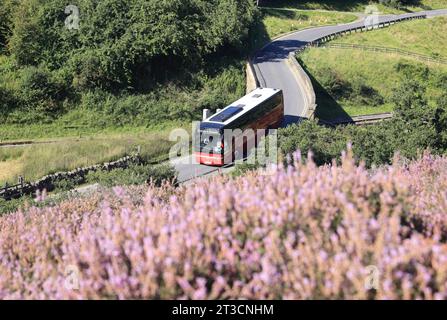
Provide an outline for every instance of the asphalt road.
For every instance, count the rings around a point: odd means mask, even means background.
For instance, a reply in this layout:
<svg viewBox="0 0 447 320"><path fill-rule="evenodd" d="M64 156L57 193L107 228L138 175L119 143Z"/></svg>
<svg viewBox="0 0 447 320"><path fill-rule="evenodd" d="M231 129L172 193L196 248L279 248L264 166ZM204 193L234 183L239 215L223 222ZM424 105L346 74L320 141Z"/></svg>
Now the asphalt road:
<svg viewBox="0 0 447 320"><path fill-rule="evenodd" d="M260 82L263 87L279 88L284 91L285 103L285 125L299 121L304 115L304 101L302 88L299 87L294 75L286 63L288 57L290 53L296 51L307 43L336 32L344 31L354 27L360 27L365 25L364 18L353 23L334 26L317 27L296 32L282 37L272 42L259 51L253 58L253 62L256 74ZM410 17L415 15L426 14L430 17L447 14L447 9L398 15L379 16L379 22L388 22L405 17Z"/></svg>
<svg viewBox="0 0 447 320"><path fill-rule="evenodd" d="M317 27L300 31L286 35L272 42L256 53L253 59L256 74L260 82L262 87L268 87L282 89L284 93L285 103L285 118L284 125L298 122L304 115L303 89L299 87L294 75L286 62L289 54L297 50L309 42L336 32L343 31L351 28L364 26L364 18L353 23L334 26ZM179 173L179 182L188 181L197 177L217 173L218 169L214 167L205 166L197 164L191 156L170 161ZM438 10L398 15L379 16L379 22L390 22L399 18L408 17L415 15L425 14L429 17L443 15L447 15L447 9Z"/></svg>

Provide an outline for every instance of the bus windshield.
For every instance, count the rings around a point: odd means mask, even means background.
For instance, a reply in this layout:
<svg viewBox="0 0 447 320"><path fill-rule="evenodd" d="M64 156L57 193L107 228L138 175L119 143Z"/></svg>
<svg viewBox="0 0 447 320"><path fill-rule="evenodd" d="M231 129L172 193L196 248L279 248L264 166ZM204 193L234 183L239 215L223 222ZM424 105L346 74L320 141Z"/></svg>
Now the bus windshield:
<svg viewBox="0 0 447 320"><path fill-rule="evenodd" d="M216 130L204 129L206 130L200 130L200 152L211 153L221 153L222 149L221 150L222 140L222 135L220 131Z"/></svg>

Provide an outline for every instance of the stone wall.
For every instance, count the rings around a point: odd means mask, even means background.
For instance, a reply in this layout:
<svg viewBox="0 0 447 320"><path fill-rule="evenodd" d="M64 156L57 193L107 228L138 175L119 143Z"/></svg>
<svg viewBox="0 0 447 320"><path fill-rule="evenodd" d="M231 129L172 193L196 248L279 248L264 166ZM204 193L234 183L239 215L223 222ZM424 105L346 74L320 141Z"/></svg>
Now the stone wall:
<svg viewBox="0 0 447 320"><path fill-rule="evenodd" d="M81 168L77 168L68 172L60 172L45 176L38 180L37 181L0 189L0 197L9 200L15 198L19 198L25 195L34 195L37 191L42 190L52 191L56 182L61 181L78 181L86 176L89 172L104 171L108 171L120 168L126 168L131 164L137 164L142 162L139 154L134 154L136 155L127 156L113 162L108 162L101 164Z"/></svg>

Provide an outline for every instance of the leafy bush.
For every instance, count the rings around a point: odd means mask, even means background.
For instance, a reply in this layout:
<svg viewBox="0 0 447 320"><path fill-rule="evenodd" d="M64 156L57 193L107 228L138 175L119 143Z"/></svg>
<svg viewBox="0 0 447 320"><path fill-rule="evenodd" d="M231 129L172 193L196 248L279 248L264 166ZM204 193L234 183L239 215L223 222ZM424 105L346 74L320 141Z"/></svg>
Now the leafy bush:
<svg viewBox="0 0 447 320"><path fill-rule="evenodd" d="M17 98L15 97L11 91L0 87L0 119L4 120L7 114L16 108L18 104Z"/></svg>
<svg viewBox="0 0 447 320"><path fill-rule="evenodd" d="M354 79L352 86L351 99L356 103L361 104L359 105L378 106L384 104L384 99L377 90L370 86L366 84L366 80L362 77L358 77Z"/></svg>
<svg viewBox="0 0 447 320"><path fill-rule="evenodd" d="M240 164L236 164L234 169L231 173L232 178L233 177L237 177L246 175L248 172L252 172L262 167L259 163L250 163L244 162Z"/></svg>
<svg viewBox="0 0 447 320"><path fill-rule="evenodd" d="M86 177L86 183L98 183L106 187L111 187L119 185L139 185L151 182L159 186L165 180L173 182L176 174L174 169L170 166L166 165L151 166L145 165L133 165L124 169L116 169L109 171L100 171L89 173Z"/></svg>
<svg viewBox="0 0 447 320"><path fill-rule="evenodd" d="M380 2L381 3L394 8L402 9L406 7L406 6L415 5L413 6L421 5L421 1L419 0L379 0Z"/></svg>
<svg viewBox="0 0 447 320"><path fill-rule="evenodd" d="M301 150L303 158L306 158L309 151L312 151L314 160L316 164L321 165L328 163L339 156L349 140L343 129L332 129L318 125L316 121L303 121L298 124L295 124L279 130L278 143L283 155L286 156L292 153L296 150Z"/></svg>
<svg viewBox="0 0 447 320"><path fill-rule="evenodd" d="M14 84L11 89L4 89L0 87L0 103L3 107L0 112L0 116L4 118L5 122L14 123L20 123L35 122L54 119L63 112L64 106L69 95L66 82L63 78L41 67L27 67L15 72ZM9 75L4 78L8 79L14 72L9 70Z"/></svg>
<svg viewBox="0 0 447 320"><path fill-rule="evenodd" d="M9 38L11 34L11 4L9 0L0 0L0 54L6 51L6 45Z"/></svg>
<svg viewBox="0 0 447 320"><path fill-rule="evenodd" d="M9 201L2 199L4 198L0 198L0 216L4 215L5 214L14 212L20 209L29 198L25 198L8 200Z"/></svg>
<svg viewBox="0 0 447 320"><path fill-rule="evenodd" d="M426 149L430 149L435 154L445 154L447 150L447 140L444 133L447 129L447 124L445 116L447 112L447 99L445 95L440 97L434 107L426 101L426 88L415 80L408 80L394 89L393 99L395 106L394 119L366 127L348 126L341 126L334 129L320 126L315 121L304 121L297 125L290 126L279 131L279 146L284 156L300 149L304 158L309 151L313 152L315 162L319 165L330 163L335 158L339 159L339 155L347 143L352 143L354 153L358 160L364 161L367 167L391 162L395 153L399 152L402 156L413 159L422 153Z"/></svg>
<svg viewBox="0 0 447 320"><path fill-rule="evenodd" d="M395 65L395 70L403 75L405 80L415 80L421 82L427 81L429 77L430 73L430 69L426 66L421 64L416 64L405 62L400 62Z"/></svg>
<svg viewBox="0 0 447 320"><path fill-rule="evenodd" d="M17 70L7 72L0 67L0 81L15 78L16 85L10 90L18 99L20 106L8 111L7 123L48 122L81 104L89 107L88 111L100 110L103 114L95 114L96 121L111 125L143 123L148 120L157 122L181 119L186 121L201 114L197 110L204 105L216 108L228 103L235 94L245 91L242 69L233 62L243 60L244 42L257 16L257 9L253 2L240 0L185 1L175 0L162 1L150 0L108 0L104 1L80 0L75 3L80 9L80 19L79 30L67 28L65 24L67 16L64 12L67 2L60 0L45 1L37 0L26 0L18 2L11 0L0 0L11 2L11 9L7 11L11 21L7 40L10 56L17 65ZM97 95L92 103L88 103L92 95ZM181 97L175 97L181 91Z"/></svg>
<svg viewBox="0 0 447 320"><path fill-rule="evenodd" d="M81 177L77 177L73 179L66 179L58 180L54 182L54 186L55 192L67 191L72 190L78 186L79 185L85 182L85 181L86 180Z"/></svg>
<svg viewBox="0 0 447 320"><path fill-rule="evenodd" d="M21 77L21 94L20 98L29 108L33 108L46 114L57 114L60 110L60 101L64 99L67 95L63 82L50 72L41 68L29 67L22 70Z"/></svg>
<svg viewBox="0 0 447 320"><path fill-rule="evenodd" d="M319 79L321 80L321 84L325 87L330 95L337 99L341 98L345 98L350 97L353 91L352 85L341 77L338 73L330 68L327 67L322 69L319 73Z"/></svg>

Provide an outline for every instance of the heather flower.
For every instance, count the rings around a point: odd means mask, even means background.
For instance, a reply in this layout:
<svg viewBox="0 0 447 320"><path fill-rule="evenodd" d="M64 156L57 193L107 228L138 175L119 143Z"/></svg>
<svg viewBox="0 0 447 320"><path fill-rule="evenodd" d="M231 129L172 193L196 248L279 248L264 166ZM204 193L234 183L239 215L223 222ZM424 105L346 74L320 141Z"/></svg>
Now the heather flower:
<svg viewBox="0 0 447 320"><path fill-rule="evenodd" d="M43 208L28 207L21 211L0 217L0 298L7 299L239 299L345 299L447 299L447 158L424 154L418 161L404 162L396 159L395 164L368 171L361 165L357 166L349 150L343 154L342 164L318 167L309 159L304 162L298 157L291 157L289 167L278 166L267 175L259 171L237 179L223 176L199 180L187 186L176 188L167 184L160 187L118 187L106 192L69 200L55 206ZM378 287L374 290L365 289L365 284L376 276ZM368 266L376 266L379 272L375 275L368 272ZM67 279L75 282L77 286L65 286Z"/></svg>

